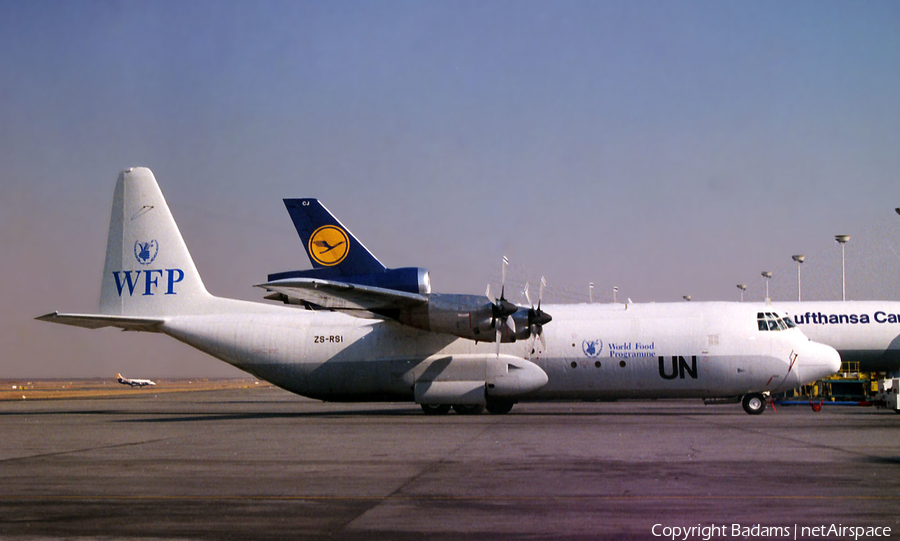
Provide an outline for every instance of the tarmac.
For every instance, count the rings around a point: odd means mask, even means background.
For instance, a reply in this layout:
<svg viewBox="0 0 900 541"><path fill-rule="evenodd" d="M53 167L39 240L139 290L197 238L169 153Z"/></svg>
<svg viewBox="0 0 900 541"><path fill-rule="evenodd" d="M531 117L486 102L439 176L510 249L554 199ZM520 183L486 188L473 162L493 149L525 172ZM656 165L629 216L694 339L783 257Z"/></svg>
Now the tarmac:
<svg viewBox="0 0 900 541"><path fill-rule="evenodd" d="M817 527L891 528L890 538L899 538L900 414L874 408L826 406L817 414L808 407L782 407L755 417L745 414L739 404L704 406L699 400L518 404L509 415L425 416L415 404L335 404L309 400L272 387L252 386L194 392L168 392L140 388L123 395L0 402L0 539L437 539L786 539L878 539L886 530L826 537Z"/></svg>

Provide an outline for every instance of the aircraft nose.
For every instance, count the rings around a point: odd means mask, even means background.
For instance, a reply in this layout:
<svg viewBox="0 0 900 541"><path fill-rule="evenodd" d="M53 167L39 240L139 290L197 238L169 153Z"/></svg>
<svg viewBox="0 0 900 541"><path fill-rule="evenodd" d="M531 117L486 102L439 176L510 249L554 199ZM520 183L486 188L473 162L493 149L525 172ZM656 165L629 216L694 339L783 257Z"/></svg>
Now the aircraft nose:
<svg viewBox="0 0 900 541"><path fill-rule="evenodd" d="M801 384L805 384L813 382L832 375L841 369L841 359L839 353L833 348L824 344L809 341L806 345L799 359L800 376Z"/></svg>

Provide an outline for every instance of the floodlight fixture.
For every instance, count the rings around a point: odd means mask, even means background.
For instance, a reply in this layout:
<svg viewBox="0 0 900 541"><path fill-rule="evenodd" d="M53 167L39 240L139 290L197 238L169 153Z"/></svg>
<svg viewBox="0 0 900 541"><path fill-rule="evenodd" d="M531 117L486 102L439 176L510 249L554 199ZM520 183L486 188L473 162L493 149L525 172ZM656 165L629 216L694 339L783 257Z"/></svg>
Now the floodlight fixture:
<svg viewBox="0 0 900 541"><path fill-rule="evenodd" d="M764 271L760 274L764 277L766 281L766 302L770 301L769 292L769 280L772 278L773 274L771 271Z"/></svg>
<svg viewBox="0 0 900 541"><path fill-rule="evenodd" d="M845 268L845 250L844 245L849 241L850 237L849 235L836 235L835 238L836 242L841 245L842 261L842 300L845 301L846 299L846 291Z"/></svg>
<svg viewBox="0 0 900 541"><path fill-rule="evenodd" d="M805 260L805 255L792 255L792 259L798 263L798 302L802 301L801 296L801 283L800 268L802 264Z"/></svg>

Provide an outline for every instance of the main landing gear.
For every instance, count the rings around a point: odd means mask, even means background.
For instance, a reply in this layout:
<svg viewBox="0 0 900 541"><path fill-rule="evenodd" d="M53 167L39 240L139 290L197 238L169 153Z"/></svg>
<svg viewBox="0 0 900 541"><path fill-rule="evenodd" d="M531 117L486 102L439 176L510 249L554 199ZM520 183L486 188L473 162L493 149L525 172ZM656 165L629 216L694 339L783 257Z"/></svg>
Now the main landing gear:
<svg viewBox="0 0 900 541"><path fill-rule="evenodd" d="M505 414L509 413L514 406L515 402L508 400L488 400L486 407L487 411L492 414Z"/></svg>
<svg viewBox="0 0 900 541"><path fill-rule="evenodd" d="M451 407L450 405L442 404L438 405L434 404L421 404L421 408L426 415L442 415L446 414L450 411Z"/></svg>
<svg viewBox="0 0 900 541"><path fill-rule="evenodd" d="M744 396L742 400L742 406L745 412L752 415L758 415L763 413L766 408L766 401L764 397L761 393L752 393Z"/></svg>
<svg viewBox="0 0 900 541"><path fill-rule="evenodd" d="M486 406L478 404L456 404L452 405L446 404L420 404L421 408L426 415L444 415L450 412L451 407L457 414L464 415L477 415L481 413L486 409L490 414L506 414L510 412L516 402L505 400L488 400Z"/></svg>

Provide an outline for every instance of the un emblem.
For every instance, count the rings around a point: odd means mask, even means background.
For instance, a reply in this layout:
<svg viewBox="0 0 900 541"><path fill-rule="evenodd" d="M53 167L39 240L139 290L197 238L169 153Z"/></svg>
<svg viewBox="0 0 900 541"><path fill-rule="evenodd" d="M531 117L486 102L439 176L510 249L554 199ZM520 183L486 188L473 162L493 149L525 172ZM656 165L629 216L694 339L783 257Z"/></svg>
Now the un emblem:
<svg viewBox="0 0 900 541"><path fill-rule="evenodd" d="M134 254L138 263L145 265L152 263L155 259L158 253L158 244L155 239L146 242L136 241L134 245Z"/></svg>
<svg viewBox="0 0 900 541"><path fill-rule="evenodd" d="M588 357L594 358L600 356L603 346L603 342L599 339L593 340L589 340L585 339L583 342L583 350L584 354Z"/></svg>

